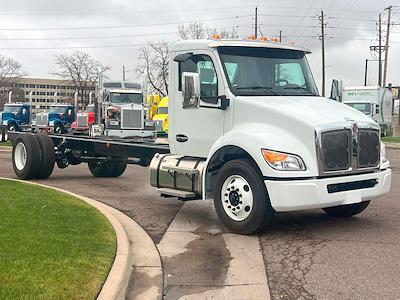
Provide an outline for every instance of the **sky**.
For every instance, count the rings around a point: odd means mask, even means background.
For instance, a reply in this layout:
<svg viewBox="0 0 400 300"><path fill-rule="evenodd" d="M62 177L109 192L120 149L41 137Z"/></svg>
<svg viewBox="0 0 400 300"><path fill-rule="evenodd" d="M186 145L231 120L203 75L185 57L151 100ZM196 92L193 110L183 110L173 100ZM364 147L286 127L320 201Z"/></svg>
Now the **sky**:
<svg viewBox="0 0 400 300"><path fill-rule="evenodd" d="M388 66L388 82L400 86L400 2L396 0L320 0L316 1L272 0L265 1L219 0L186 1L180 0L152 0L148 1L126 0L71 0L67 1L51 0L0 0L0 54L13 58L20 62L30 77L52 78L51 72L57 71L54 61L54 54L69 53L78 50L88 52L91 56L112 68L107 75L112 80L122 80L122 66L125 64L127 80L138 81L136 72L138 49L148 42L156 42L162 40L173 42L178 40L177 31L179 23L202 22L204 26L222 29L236 28L241 39L245 38L254 33L254 8L258 6L258 34L270 37L277 36L282 29L283 43L291 43L308 48L312 51L308 58L318 86L321 92L321 78L322 70L319 14L324 10L326 27L326 87L328 95L332 78L342 79L345 86L363 85L365 60L374 58L369 49L371 45L377 45L377 26L378 14L382 13L383 22L387 21L386 7L393 4L393 12L392 22L399 25L391 27ZM371 61L368 65L368 84L376 85L378 74L377 62ZM385 31L382 39L386 38Z"/></svg>

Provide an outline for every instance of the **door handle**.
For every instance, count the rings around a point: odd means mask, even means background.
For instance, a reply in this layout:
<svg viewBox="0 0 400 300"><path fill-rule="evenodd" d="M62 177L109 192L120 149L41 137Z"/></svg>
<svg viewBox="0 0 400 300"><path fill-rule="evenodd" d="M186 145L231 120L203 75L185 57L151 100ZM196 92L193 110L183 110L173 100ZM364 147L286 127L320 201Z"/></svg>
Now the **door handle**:
<svg viewBox="0 0 400 300"><path fill-rule="evenodd" d="M178 134L177 136L176 134L176 141L178 142L183 142L181 143L186 142L188 141L188 137L187 136L182 134Z"/></svg>

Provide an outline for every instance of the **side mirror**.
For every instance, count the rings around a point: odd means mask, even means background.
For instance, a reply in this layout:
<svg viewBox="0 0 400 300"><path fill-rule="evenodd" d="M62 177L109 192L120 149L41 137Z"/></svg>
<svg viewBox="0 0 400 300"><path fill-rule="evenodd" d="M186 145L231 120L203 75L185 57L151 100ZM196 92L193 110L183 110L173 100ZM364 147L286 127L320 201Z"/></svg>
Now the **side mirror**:
<svg viewBox="0 0 400 300"><path fill-rule="evenodd" d="M22 113L24 116L27 112L27 109L25 108L23 108Z"/></svg>
<svg viewBox="0 0 400 300"><path fill-rule="evenodd" d="M182 82L183 108L197 108L199 107L200 97L200 78L198 73L183 72L182 77Z"/></svg>
<svg viewBox="0 0 400 300"><path fill-rule="evenodd" d="M68 116L71 116L72 114L72 110L70 108L68 111Z"/></svg>

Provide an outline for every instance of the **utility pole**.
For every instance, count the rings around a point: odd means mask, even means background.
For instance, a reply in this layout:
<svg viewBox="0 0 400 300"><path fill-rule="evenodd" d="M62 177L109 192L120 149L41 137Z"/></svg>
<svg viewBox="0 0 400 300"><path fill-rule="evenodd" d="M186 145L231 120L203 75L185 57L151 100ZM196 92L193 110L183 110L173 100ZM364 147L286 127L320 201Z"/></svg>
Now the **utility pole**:
<svg viewBox="0 0 400 300"><path fill-rule="evenodd" d="M388 62L389 44L390 23L391 19L391 14L392 6L390 6L385 9L388 10L388 16L387 27L386 38L385 51L384 68L383 83L383 87L386 87L387 69Z"/></svg>
<svg viewBox="0 0 400 300"><path fill-rule="evenodd" d="M379 14L379 37L378 54L379 65L378 70L379 74L378 75L378 85L381 86L382 86L382 25L381 14Z"/></svg>
<svg viewBox="0 0 400 300"><path fill-rule="evenodd" d="M321 10L321 14L319 17L321 25L321 34L320 38L322 43L322 95L324 98L325 94L325 25L326 25L324 21L324 11Z"/></svg>
<svg viewBox="0 0 400 300"><path fill-rule="evenodd" d="M280 30L279 35L279 41L281 44L282 40L282 30Z"/></svg>
<svg viewBox="0 0 400 300"><path fill-rule="evenodd" d="M122 78L123 76L123 81L127 80L126 79L125 74L125 66L124 65L122 66L123 68L122 72L123 70L123 75Z"/></svg>
<svg viewBox="0 0 400 300"><path fill-rule="evenodd" d="M258 8L256 5L255 10L255 28L254 35L257 40L258 28Z"/></svg>

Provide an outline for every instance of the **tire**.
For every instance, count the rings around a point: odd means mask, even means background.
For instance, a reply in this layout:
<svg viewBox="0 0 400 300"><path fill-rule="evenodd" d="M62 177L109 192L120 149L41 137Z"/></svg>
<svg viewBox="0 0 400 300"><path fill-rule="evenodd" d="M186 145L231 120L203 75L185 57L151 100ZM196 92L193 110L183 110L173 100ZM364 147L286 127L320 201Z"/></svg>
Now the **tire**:
<svg viewBox="0 0 400 300"><path fill-rule="evenodd" d="M369 205L371 201L365 201L359 203L344 205L326 208L322 209L330 216L335 217L351 217L360 213L366 209Z"/></svg>
<svg viewBox="0 0 400 300"><path fill-rule="evenodd" d="M115 163L115 165L114 170L112 175L114 175L111 177L119 177L125 172L127 165L127 163L119 162Z"/></svg>
<svg viewBox="0 0 400 300"><path fill-rule="evenodd" d="M251 160L243 159L245 160L234 160L227 163L221 168L217 176L216 183L214 190L214 206L220 219L232 232L247 235L264 230L268 225L274 215L274 211L271 206L268 194L261 175L256 166Z"/></svg>
<svg viewBox="0 0 400 300"><path fill-rule="evenodd" d="M14 123L10 123L9 125L8 123L7 130L7 131L11 131L13 132L18 131L18 126Z"/></svg>
<svg viewBox="0 0 400 300"><path fill-rule="evenodd" d="M126 168L126 163L122 163L118 161L102 161L104 162L98 161L89 161L88 164L89 169L93 176L98 177L117 177L121 176L124 172Z"/></svg>
<svg viewBox="0 0 400 300"><path fill-rule="evenodd" d="M60 134L64 133L64 129L62 125L60 124L56 124L54 127L54 133L56 134Z"/></svg>
<svg viewBox="0 0 400 300"><path fill-rule="evenodd" d="M36 176L37 179L47 179L52 173L54 169L55 162L55 158L54 145L50 137L46 135L41 134L37 134L36 137L40 147L42 156L42 163Z"/></svg>
<svg viewBox="0 0 400 300"><path fill-rule="evenodd" d="M12 157L12 162L14 171L18 178L23 179L32 179L36 177L40 168L42 160L42 157L39 144L37 140L34 135L24 134L17 137L13 144Z"/></svg>

